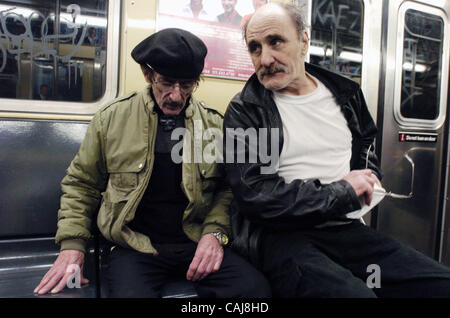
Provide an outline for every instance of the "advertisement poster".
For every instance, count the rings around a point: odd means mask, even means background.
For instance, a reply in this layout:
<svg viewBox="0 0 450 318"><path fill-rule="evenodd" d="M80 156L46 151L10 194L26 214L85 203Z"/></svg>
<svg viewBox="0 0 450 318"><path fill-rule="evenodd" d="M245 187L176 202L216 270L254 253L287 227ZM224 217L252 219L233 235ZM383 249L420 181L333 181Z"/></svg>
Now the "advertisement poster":
<svg viewBox="0 0 450 318"><path fill-rule="evenodd" d="M233 79L246 80L254 73L254 69L242 36L242 26L255 10L255 9L269 1L253 0L171 0L171 1L158 1L157 30L175 27L192 32L204 41L208 49L208 53L206 57L204 69L202 75L206 76Z"/></svg>

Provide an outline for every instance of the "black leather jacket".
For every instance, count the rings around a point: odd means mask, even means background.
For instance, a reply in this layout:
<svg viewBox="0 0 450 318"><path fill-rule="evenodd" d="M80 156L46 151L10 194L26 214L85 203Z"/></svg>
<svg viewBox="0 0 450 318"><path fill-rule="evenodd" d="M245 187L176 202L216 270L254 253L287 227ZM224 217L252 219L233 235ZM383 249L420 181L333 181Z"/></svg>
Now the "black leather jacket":
<svg viewBox="0 0 450 318"><path fill-rule="evenodd" d="M267 140L271 141L270 128L279 128L279 149L272 149L268 143L268 152L277 151L281 154L283 143L283 133L281 117L273 100L271 91L264 88L254 74L248 81L241 93L237 94L230 103L224 118L224 132L226 143L234 140L234 149L237 153L240 146L247 154L245 163L225 161L228 181L231 185L234 197L231 209L231 219L233 235L233 247L241 254L249 258L253 263L257 263L258 255L257 251L262 231L267 229L278 231L307 229L331 220L342 220L348 212L359 209L360 204L353 189L348 182L342 180L323 185L319 180L295 180L288 184L277 173L267 174L260 174L260 167L269 165L261 163L259 156L256 163L249 160L249 138L235 138L227 128L241 128L245 130L249 128L268 128L268 136ZM341 108L352 134L352 155L350 165L351 170L365 168L368 154L368 166L381 180L381 173L377 157L373 151L368 151L374 140L377 130L369 112L359 85L345 77L306 63L306 71L318 79L332 92Z"/></svg>

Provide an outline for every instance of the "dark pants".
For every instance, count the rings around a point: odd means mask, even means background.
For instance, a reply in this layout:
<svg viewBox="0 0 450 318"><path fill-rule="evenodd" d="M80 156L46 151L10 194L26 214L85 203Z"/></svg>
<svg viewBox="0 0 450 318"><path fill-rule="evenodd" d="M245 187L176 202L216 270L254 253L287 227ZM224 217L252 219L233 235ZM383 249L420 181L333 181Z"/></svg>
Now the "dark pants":
<svg viewBox="0 0 450 318"><path fill-rule="evenodd" d="M442 265L411 248L356 221L350 224L310 230L306 231L270 233L266 235L261 245L262 270L269 279L274 297L433 297L450 297L450 268Z"/></svg>
<svg viewBox="0 0 450 318"><path fill-rule="evenodd" d="M175 278L186 279L186 274L195 253L197 245L193 243L186 244L154 245L160 255L146 254L116 246L109 256L109 265L107 273L109 297L119 297L123 298L134 297L138 298L142 297L149 298L161 297L161 288L167 282ZM218 271L210 274L201 280L193 283L199 297L214 297L218 298L241 297L271 297L269 284L262 274L242 258L228 248L224 248L224 255L221 267Z"/></svg>

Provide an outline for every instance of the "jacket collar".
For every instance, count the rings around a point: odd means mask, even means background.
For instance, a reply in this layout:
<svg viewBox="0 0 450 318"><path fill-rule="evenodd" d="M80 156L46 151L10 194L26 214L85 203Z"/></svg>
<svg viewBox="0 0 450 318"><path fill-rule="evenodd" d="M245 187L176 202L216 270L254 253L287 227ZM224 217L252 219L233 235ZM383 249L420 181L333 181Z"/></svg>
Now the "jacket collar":
<svg viewBox="0 0 450 318"><path fill-rule="evenodd" d="M142 94L145 106L153 113L156 113L156 103L151 95L151 85L149 85L143 90ZM196 101L192 94L190 98L189 98L187 107L184 112L187 119L191 118L194 115L195 111L195 106L194 104Z"/></svg>
<svg viewBox="0 0 450 318"><path fill-rule="evenodd" d="M330 90L335 97L338 104L341 105L347 102L347 100L357 92L359 88L359 84L343 76L308 63L305 63L305 68L308 73L317 78ZM266 105L265 100L273 94L262 85L261 85L255 73L249 78L241 94L242 101L262 106Z"/></svg>

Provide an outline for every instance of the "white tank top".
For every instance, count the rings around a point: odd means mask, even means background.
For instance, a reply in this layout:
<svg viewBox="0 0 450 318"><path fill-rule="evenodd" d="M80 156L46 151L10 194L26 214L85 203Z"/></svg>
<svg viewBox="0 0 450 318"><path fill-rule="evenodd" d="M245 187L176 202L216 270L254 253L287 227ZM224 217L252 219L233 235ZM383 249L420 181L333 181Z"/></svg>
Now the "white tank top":
<svg viewBox="0 0 450 318"><path fill-rule="evenodd" d="M350 165L352 142L352 136L346 120L332 93L318 80L311 76L317 85L316 89L309 94L297 96L278 93L274 92L274 100L280 113L283 124L284 142L280 158L278 173L288 184L295 179L318 179L324 184L340 180L350 172Z"/></svg>

